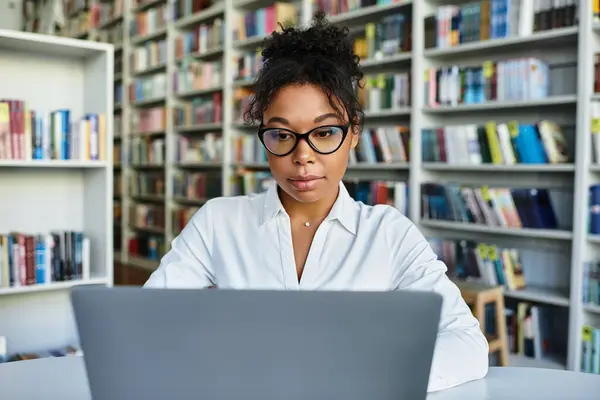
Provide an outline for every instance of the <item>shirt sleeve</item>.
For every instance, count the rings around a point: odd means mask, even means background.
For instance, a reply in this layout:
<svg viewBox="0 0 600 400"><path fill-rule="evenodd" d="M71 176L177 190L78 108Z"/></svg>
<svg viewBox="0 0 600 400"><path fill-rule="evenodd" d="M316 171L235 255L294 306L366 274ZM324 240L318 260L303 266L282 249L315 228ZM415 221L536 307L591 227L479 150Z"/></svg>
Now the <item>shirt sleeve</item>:
<svg viewBox="0 0 600 400"><path fill-rule="evenodd" d="M171 250L163 257L159 266L152 274L143 286L150 288L206 288L214 285L215 281L211 263L211 251L213 240L213 232L209 209L209 201L201 207L171 244Z"/></svg>
<svg viewBox="0 0 600 400"><path fill-rule="evenodd" d="M411 290L434 291L442 295L443 299L439 329L434 352L428 387L428 392L436 391L450 388L466 382L483 378L487 374L489 361L488 354L489 349L487 341L480 328L479 323L463 299L458 288L446 275L447 267L436 255L422 233L405 217L392 225L392 230L388 235L390 239L393 273L393 290Z"/></svg>

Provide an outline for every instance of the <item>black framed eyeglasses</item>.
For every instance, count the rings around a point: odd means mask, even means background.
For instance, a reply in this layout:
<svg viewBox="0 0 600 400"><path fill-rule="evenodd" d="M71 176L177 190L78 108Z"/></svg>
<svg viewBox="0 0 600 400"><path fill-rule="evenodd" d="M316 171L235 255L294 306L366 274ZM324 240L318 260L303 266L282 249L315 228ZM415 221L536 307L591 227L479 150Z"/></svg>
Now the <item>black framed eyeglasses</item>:
<svg viewBox="0 0 600 400"><path fill-rule="evenodd" d="M320 126L304 133L298 133L288 129L282 128L270 128L261 126L258 131L258 135L261 142L270 153L276 156L285 156L293 152L300 140L304 139L316 153L325 155L333 153L339 149L344 141L349 129L349 125L334 125Z"/></svg>

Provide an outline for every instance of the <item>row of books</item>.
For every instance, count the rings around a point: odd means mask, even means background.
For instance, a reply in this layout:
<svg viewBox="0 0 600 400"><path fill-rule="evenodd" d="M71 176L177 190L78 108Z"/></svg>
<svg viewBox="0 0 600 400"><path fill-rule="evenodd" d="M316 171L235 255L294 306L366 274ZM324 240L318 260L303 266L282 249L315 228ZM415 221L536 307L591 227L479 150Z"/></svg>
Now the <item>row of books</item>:
<svg viewBox="0 0 600 400"><path fill-rule="evenodd" d="M369 112L376 112L384 110L391 110L410 106L411 102L411 87L410 72L405 73L366 75L363 79L364 86L357 86L357 94L360 104L364 111Z"/></svg>
<svg viewBox="0 0 600 400"><path fill-rule="evenodd" d="M224 46L225 24L221 18L216 18L210 22L198 25L193 30L181 33L175 40L175 57L178 61L188 55L199 54L204 54L208 52L220 49Z"/></svg>
<svg viewBox="0 0 600 400"><path fill-rule="evenodd" d="M223 158L224 145L222 135L215 133L205 133L201 138L182 136L178 136L178 144L176 154L176 161L180 163L219 163Z"/></svg>
<svg viewBox="0 0 600 400"><path fill-rule="evenodd" d="M278 22L287 25L296 25L298 21L298 9L293 3L276 2L270 6L247 12L238 16L234 20L233 35L234 41L239 41L254 37L263 37L274 31L279 30Z"/></svg>
<svg viewBox="0 0 600 400"><path fill-rule="evenodd" d="M131 22L129 32L130 37L143 36L154 33L166 27L166 25L169 20L169 11L168 6L163 4L136 13L134 18Z"/></svg>
<svg viewBox="0 0 600 400"><path fill-rule="evenodd" d="M124 0L113 0L110 2L98 2L93 4L99 8L98 15L98 22L100 26L105 24L110 21L123 16L124 10Z"/></svg>
<svg viewBox="0 0 600 400"><path fill-rule="evenodd" d="M250 104L250 102L254 93L251 88L243 87L239 87L234 89L233 94L233 105L232 120L242 124L245 120L244 115Z"/></svg>
<svg viewBox="0 0 600 400"><path fill-rule="evenodd" d="M582 327L581 350L582 348L581 368L581 372L596 374L600 374L600 327L596 327L587 324Z"/></svg>
<svg viewBox="0 0 600 400"><path fill-rule="evenodd" d="M592 152L591 157L592 162L596 164L600 164L600 102L591 102L590 106L591 110L591 137L592 135L591 152Z"/></svg>
<svg viewBox="0 0 600 400"><path fill-rule="evenodd" d="M232 195L248 195L254 193L259 193L267 190L274 181L274 180L270 172L260 171L242 171L237 175L231 177L231 181Z"/></svg>
<svg viewBox="0 0 600 400"><path fill-rule="evenodd" d="M177 106L173 110L173 116L175 127L187 127L196 125L217 123L221 123L223 119L223 115L222 92L214 92L207 96L198 97Z"/></svg>
<svg viewBox="0 0 600 400"><path fill-rule="evenodd" d="M257 75L262 65L262 58L261 49L256 50L251 52L247 52L238 56L234 57L234 61L235 67L233 71L233 78L234 82L245 81L252 82Z"/></svg>
<svg viewBox="0 0 600 400"><path fill-rule="evenodd" d="M15 287L46 284L54 282L86 279L90 279L90 241L83 232L69 231L54 231L47 233L37 233L11 232L7 234L0 234L0 287Z"/></svg>
<svg viewBox="0 0 600 400"><path fill-rule="evenodd" d="M218 2L218 0L174 0L172 3L172 9L173 19L176 21L195 14L207 10Z"/></svg>
<svg viewBox="0 0 600 400"><path fill-rule="evenodd" d="M572 193L556 189L530 188L471 187L454 184L425 183L421 185L422 218L433 220L441 220L517 229L523 228L538 229L569 229L572 218Z"/></svg>
<svg viewBox="0 0 600 400"><path fill-rule="evenodd" d="M197 90L208 90L221 87L223 83L223 65L222 61L218 61L202 62L189 59L184 59L178 67L173 77L174 92L180 94Z"/></svg>
<svg viewBox="0 0 600 400"><path fill-rule="evenodd" d="M519 249L500 247L494 244L482 243L473 241L432 238L428 238L429 243L439 259L445 263L448 269L447 273L450 278L475 282L490 286L502 286L509 290L518 290L526 287L525 277L522 260Z"/></svg>
<svg viewBox="0 0 600 400"><path fill-rule="evenodd" d="M164 172L162 171L157 172L155 171L139 171L129 176L129 182L132 197L142 197L146 196L157 197L164 197L164 195L166 190Z"/></svg>
<svg viewBox="0 0 600 400"><path fill-rule="evenodd" d="M173 231L174 234L177 235L182 231L191 219L196 213L200 207L192 207L188 206L188 207L177 208L172 210L171 215Z"/></svg>
<svg viewBox="0 0 600 400"><path fill-rule="evenodd" d="M163 204L153 204L131 203L130 205L129 214L131 229L145 230L163 234L165 226L165 208Z"/></svg>
<svg viewBox="0 0 600 400"><path fill-rule="evenodd" d="M163 72L147 76L135 78L129 87L128 93L130 102L135 102L149 100L162 99L166 97L167 93L167 74Z"/></svg>
<svg viewBox="0 0 600 400"><path fill-rule="evenodd" d="M456 106L462 104L481 104L494 101L528 101L544 99L550 96L550 72L549 64L537 58L529 57L527 58L511 59L499 61L488 61L478 64L463 66L456 65L427 69L425 73L424 93L425 105L430 107L449 106Z"/></svg>
<svg viewBox="0 0 600 400"><path fill-rule="evenodd" d="M412 50L412 22L410 14L395 14L384 17L380 22L373 22L365 24L365 32L358 35L354 40L354 52L363 60L373 60L382 59L386 57L409 52Z"/></svg>
<svg viewBox="0 0 600 400"><path fill-rule="evenodd" d="M600 184L594 184L589 187L589 226L588 231L592 234L600 234Z"/></svg>
<svg viewBox="0 0 600 400"><path fill-rule="evenodd" d="M144 232L135 232L127 238L127 242L129 255L152 261L158 261L166 254L167 248L164 237L161 235L151 234Z"/></svg>
<svg viewBox="0 0 600 400"><path fill-rule="evenodd" d="M131 148L130 153L130 164L135 166L148 165L155 165L157 166L164 165L166 159L165 148L165 142L164 138L151 138L136 136L131 139L130 144Z"/></svg>
<svg viewBox="0 0 600 400"><path fill-rule="evenodd" d="M164 131L166 128L166 107L162 106L157 106L159 107L144 108L132 110L131 125L131 132L135 132L136 134L153 133L160 131ZM115 124L116 126L116 119Z"/></svg>
<svg viewBox="0 0 600 400"><path fill-rule="evenodd" d="M267 163L267 153L263 145L259 140L257 135L239 135L239 136L232 138L233 146L232 159L237 163Z"/></svg>
<svg viewBox="0 0 600 400"><path fill-rule="evenodd" d="M379 205L377 204L389 205L399 210L403 215L408 215L409 204L408 200L409 196L408 191L408 186L406 182L402 181L368 180L360 179L344 179L343 182L347 190L351 197L358 201L368 205Z"/></svg>
<svg viewBox="0 0 600 400"><path fill-rule="evenodd" d="M313 3L313 11L320 11L324 12L328 15L338 15L347 13L364 8L378 5L381 6L397 3L409 3L409 0L334 0L336 1L328 0L318 0Z"/></svg>
<svg viewBox="0 0 600 400"><path fill-rule="evenodd" d="M437 8L436 14L425 19L426 33L426 47L448 48L468 43L512 37L526 37L536 32L578 25L578 16L579 0L569 0L558 2L549 0L545 1L482 0L460 5L444 5Z"/></svg>
<svg viewBox="0 0 600 400"><path fill-rule="evenodd" d="M81 161L94 160L106 160L107 142L107 126L105 114L85 114L80 120L73 120L71 110L66 109L53 111L46 113L30 109L24 100L5 99L0 101L0 160L77 160Z"/></svg>
<svg viewBox="0 0 600 400"><path fill-rule="evenodd" d="M5 336L0 336L0 363L47 358L77 356L82 356L83 354L82 350L75 346L69 346L62 348L58 348L45 351L29 352L20 352L9 354L6 350L8 346Z"/></svg>
<svg viewBox="0 0 600 400"><path fill-rule="evenodd" d="M591 304L600 305L600 260L588 260L583 263L582 297L582 302L586 304Z"/></svg>
<svg viewBox="0 0 600 400"><path fill-rule="evenodd" d="M195 172L183 171L176 171L173 177L173 193L175 198L185 199L195 201L203 201L212 198L222 196L222 182L221 175L217 173Z"/></svg>
<svg viewBox="0 0 600 400"><path fill-rule="evenodd" d="M397 163L408 162L410 153L410 135L409 126L383 126L376 128L365 128L362 132L356 147L351 149L349 155L349 164L353 165L360 163L374 164L375 163Z"/></svg>
<svg viewBox="0 0 600 400"><path fill-rule="evenodd" d="M130 54L131 66L133 73L142 72L152 68L166 65L167 59L167 50L166 39L155 41L147 42L142 46L138 47L134 47Z"/></svg>
<svg viewBox="0 0 600 400"><path fill-rule="evenodd" d="M423 161L466 165L492 164L499 165L530 164L558 164L570 162L571 156L569 148L561 127L557 123L547 120L542 120L535 124L521 124L517 121L511 121L507 123L498 123L491 121L483 125L468 124L464 125L454 125L422 130L422 153Z"/></svg>

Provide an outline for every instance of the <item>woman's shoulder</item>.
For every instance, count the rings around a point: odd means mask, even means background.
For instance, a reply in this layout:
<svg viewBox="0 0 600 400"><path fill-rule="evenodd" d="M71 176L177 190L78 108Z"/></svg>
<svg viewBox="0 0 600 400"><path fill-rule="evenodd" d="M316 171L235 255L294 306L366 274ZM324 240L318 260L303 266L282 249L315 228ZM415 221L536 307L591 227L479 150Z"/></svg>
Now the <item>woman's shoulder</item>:
<svg viewBox="0 0 600 400"><path fill-rule="evenodd" d="M252 215L257 211L261 209L264 199L265 193L255 194L217 197L210 199L201 206L197 214L201 217L206 216L213 220L217 220L222 221L228 219L232 219L236 220L243 216L247 218Z"/></svg>
<svg viewBox="0 0 600 400"><path fill-rule="evenodd" d="M375 226L378 229L385 229L390 228L396 231L399 229L407 230L414 225L409 218L395 207L391 205L385 204L367 205L361 202L355 201L356 210L359 217L360 221L367 225Z"/></svg>

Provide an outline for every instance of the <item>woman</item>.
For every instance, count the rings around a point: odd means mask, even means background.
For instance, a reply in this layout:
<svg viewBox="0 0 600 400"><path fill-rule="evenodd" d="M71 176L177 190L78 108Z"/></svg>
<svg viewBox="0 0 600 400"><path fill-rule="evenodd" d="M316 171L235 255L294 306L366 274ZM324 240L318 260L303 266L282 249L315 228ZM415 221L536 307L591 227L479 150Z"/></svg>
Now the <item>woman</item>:
<svg viewBox="0 0 600 400"><path fill-rule="evenodd" d="M352 200L341 181L348 163L349 151L358 144L362 113L353 86L363 77L346 30L329 23L319 14L307 29L286 28L267 39L262 53L264 64L255 82L256 94L247 113L248 119L260 122L259 137L267 151L269 165L276 183L264 194L212 199L199 210L172 244L172 248L146 283L145 287L190 288L216 287L242 289L322 290L430 290L440 293L444 300L440 326L428 389L433 392L486 376L488 366L488 345L478 323L461 297L458 289L445 275L446 267L436 256L419 230L397 210L387 205L367 206Z"/></svg>

